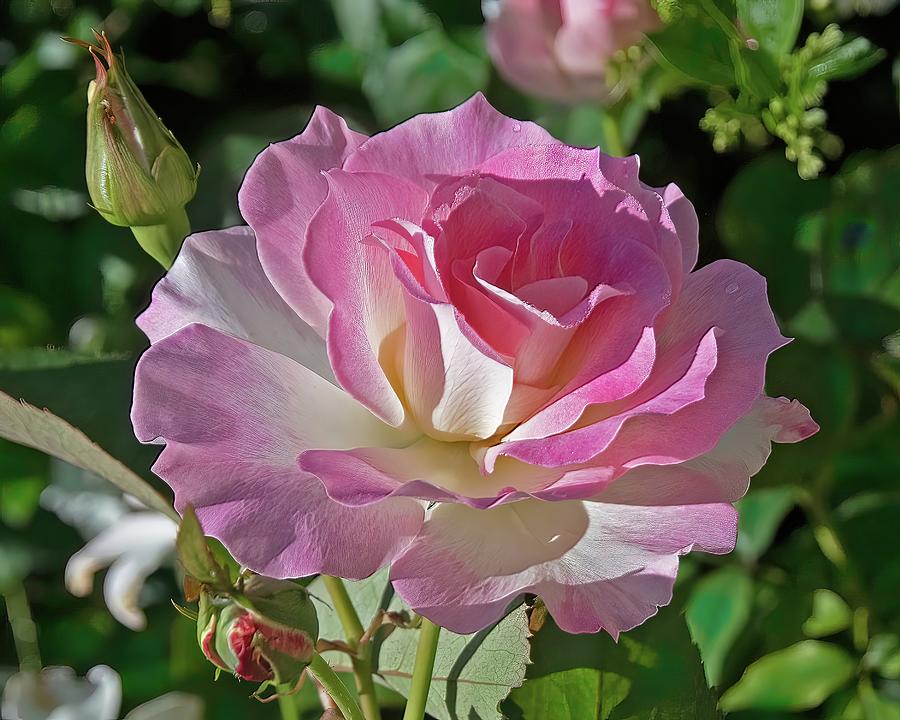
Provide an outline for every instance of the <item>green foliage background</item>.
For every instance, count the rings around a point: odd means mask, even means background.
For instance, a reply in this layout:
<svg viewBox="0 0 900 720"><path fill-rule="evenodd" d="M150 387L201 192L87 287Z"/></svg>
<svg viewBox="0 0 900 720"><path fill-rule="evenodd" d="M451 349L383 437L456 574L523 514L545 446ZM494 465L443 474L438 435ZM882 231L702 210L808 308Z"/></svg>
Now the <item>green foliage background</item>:
<svg viewBox="0 0 900 720"><path fill-rule="evenodd" d="M642 157L642 179L653 186L675 181L695 204L701 221L701 264L726 255L747 262L767 276L772 304L784 332L798 339L770 360L767 392L801 398L823 430L799 446L778 446L741 505L739 548L728 557L692 556L684 561L672 606L615 645L607 636L568 638L547 621L532 637L528 681L500 706L509 718L713 718L726 711L736 720L784 720L792 718L900 719L900 420L897 413L900 388L900 159L896 76L897 18L896 11L884 17L850 17L840 26L888 52L862 61L868 72L831 86L823 101L830 131L844 140L844 152L816 180L802 180L777 143L762 148L746 141L729 154L717 154L698 122L724 92L699 82L648 73L637 104L620 116L624 139ZM314 104L328 105L366 133L383 129L416 113L449 108L479 90L508 115L537 119L573 144L609 146L596 107L562 108L524 97L498 79L483 48L481 8L475 0L307 0L265 2L6 0L0 8L0 389L63 416L148 480L154 450L135 443L128 420L132 368L145 341L132 325L160 271L125 229L109 226L88 207L83 175L85 88L94 71L83 51L58 41L60 34L88 38L91 27L102 27L127 54L129 69L148 99L202 169L197 196L188 208L195 230L239 223L235 195L245 169L265 144L300 132ZM71 665L80 673L101 662L122 673L126 709L175 688L204 696L209 718L277 718L276 705L261 706L247 697L252 689L225 678L217 683L195 646L193 625L174 612L166 599L181 597L174 572L163 568L144 589L150 628L137 634L113 621L98 590L87 600L69 596L62 582L64 563L84 542L76 532L39 504L40 491L64 469L37 452L0 440L0 593L24 586L37 624L44 665ZM677 26L655 43L670 65L690 71L678 54L680 33L700 34L699 47L716 49L701 26ZM768 108L765 70L751 64L747 87L732 94L747 112ZM0 626L0 684L18 664L10 627ZM805 14L799 26L800 41L828 20L828 9ZM729 83L727 49L724 64L702 63L696 73L717 73L713 85ZM299 705L315 717L316 696L306 691ZM398 707L399 695L385 691L385 707ZM783 26L775 27L776 42L785 44Z"/></svg>

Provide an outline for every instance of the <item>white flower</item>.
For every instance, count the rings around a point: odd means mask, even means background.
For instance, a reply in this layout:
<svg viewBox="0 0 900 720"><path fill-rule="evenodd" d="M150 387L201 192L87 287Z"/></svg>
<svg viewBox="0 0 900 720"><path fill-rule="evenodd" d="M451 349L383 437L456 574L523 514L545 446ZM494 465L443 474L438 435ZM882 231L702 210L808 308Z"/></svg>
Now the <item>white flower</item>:
<svg viewBox="0 0 900 720"><path fill-rule="evenodd" d="M111 613L120 623L133 630L146 628L146 617L138 605L139 596L147 577L172 560L177 527L172 520L137 503L133 498L112 495L105 485L97 486L91 474L80 471L73 477L71 467L61 464L54 468L54 483L45 490L41 498L43 506L53 511L65 522L76 527L88 540L87 544L70 558L65 571L66 588L74 595L84 597L92 591L94 573L109 566L104 583L104 599Z"/></svg>
<svg viewBox="0 0 900 720"><path fill-rule="evenodd" d="M90 670L84 678L78 677L72 669L67 667L49 667L38 673L19 672L11 677L4 688L0 716L4 720L117 720L121 706L121 679L116 671L106 665L98 665ZM200 698L185 693L171 692L135 708L123 720L203 720L203 704Z"/></svg>
<svg viewBox="0 0 900 720"><path fill-rule="evenodd" d="M139 594L147 577L169 560L173 552L177 528L173 521L160 513L145 511L128 513L87 543L84 547L70 558L65 570L65 585L72 594L83 597L92 591L94 573L109 565L104 584L104 598L111 613L119 622L133 630L142 630L146 625L146 617L138 605Z"/></svg>
<svg viewBox="0 0 900 720"><path fill-rule="evenodd" d="M70 667L50 667L43 670L39 674L22 672L12 676L5 686L0 714L4 720L114 720L118 717L121 703L121 682L118 673L106 665L99 665L89 670L85 678L78 677Z"/></svg>

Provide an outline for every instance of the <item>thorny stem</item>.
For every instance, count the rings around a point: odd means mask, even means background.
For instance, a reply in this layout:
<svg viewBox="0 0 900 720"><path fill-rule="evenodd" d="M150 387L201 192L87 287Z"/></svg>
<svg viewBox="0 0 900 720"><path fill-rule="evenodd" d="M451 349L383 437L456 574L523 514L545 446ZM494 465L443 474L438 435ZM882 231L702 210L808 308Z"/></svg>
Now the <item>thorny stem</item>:
<svg viewBox="0 0 900 720"><path fill-rule="evenodd" d="M433 672L440 631L440 627L423 617L415 660L410 691L403 720L423 720L425 715L425 709Z"/></svg>
<svg viewBox="0 0 900 720"><path fill-rule="evenodd" d="M360 645L360 640L364 633L364 629L342 580L331 576L321 576L345 633L347 643L354 652L352 659L352 665L361 706L366 720L381 720L381 715L375 692L371 654L371 648L368 643Z"/></svg>

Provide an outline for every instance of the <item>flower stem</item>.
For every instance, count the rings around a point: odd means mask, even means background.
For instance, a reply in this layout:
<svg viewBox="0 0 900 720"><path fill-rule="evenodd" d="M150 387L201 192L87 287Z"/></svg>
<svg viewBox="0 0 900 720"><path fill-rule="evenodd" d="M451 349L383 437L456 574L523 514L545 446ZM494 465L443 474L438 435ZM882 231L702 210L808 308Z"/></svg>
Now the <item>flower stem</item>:
<svg viewBox="0 0 900 720"><path fill-rule="evenodd" d="M623 157L628 153L623 144L620 131L617 120L607 109L601 116L601 128L604 140L604 145L603 150L609 154L618 157Z"/></svg>
<svg viewBox="0 0 900 720"><path fill-rule="evenodd" d="M347 644L357 653L352 659L352 663L358 695L366 720L380 720L381 716L372 676L371 648L367 645L360 647L358 642L364 633L364 629L343 582L340 578L329 576L321 576L345 633Z"/></svg>
<svg viewBox="0 0 900 720"><path fill-rule="evenodd" d="M318 681L338 707L346 720L367 720L355 700L350 689L346 687L334 671L321 655L316 655L309 665L308 670Z"/></svg>
<svg viewBox="0 0 900 720"><path fill-rule="evenodd" d="M190 223L184 208L172 212L163 224L148 226L132 226L131 230L141 247L167 270L171 267L184 239L191 232Z"/></svg>
<svg viewBox="0 0 900 720"><path fill-rule="evenodd" d="M278 695L278 701L282 720L299 720L299 714L294 695Z"/></svg>
<svg viewBox="0 0 900 720"><path fill-rule="evenodd" d="M423 617L422 622L411 684L410 692L403 720L423 720L434 666L440 631L440 627Z"/></svg>
<svg viewBox="0 0 900 720"><path fill-rule="evenodd" d="M24 672L30 671L39 672L42 666L37 638L37 629L32 617L24 585L19 581L6 588L4 595L7 613L19 662L20 670Z"/></svg>

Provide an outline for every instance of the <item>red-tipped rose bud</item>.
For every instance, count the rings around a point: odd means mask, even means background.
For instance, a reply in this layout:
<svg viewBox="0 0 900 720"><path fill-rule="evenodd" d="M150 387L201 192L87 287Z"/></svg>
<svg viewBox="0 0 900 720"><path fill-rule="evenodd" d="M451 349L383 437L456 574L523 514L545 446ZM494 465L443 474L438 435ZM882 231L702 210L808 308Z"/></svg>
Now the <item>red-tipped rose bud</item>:
<svg viewBox="0 0 900 720"><path fill-rule="evenodd" d="M126 71L123 55L115 55L104 33L95 33L96 45L67 37L67 41L89 49L96 66L96 76L88 88L86 177L92 204L109 223L131 228L144 249L166 267L170 265L181 241L190 230L184 207L194 196L198 172L175 137L163 124Z"/></svg>
<svg viewBox="0 0 900 720"><path fill-rule="evenodd" d="M218 667L225 669L246 680L257 682L273 682L279 685L294 685L315 654L315 646L318 635L318 624L314 606L305 590L292 582L252 575L246 582L240 594L233 596L215 596L205 591L201 593L198 623L198 641L206 657Z"/></svg>

